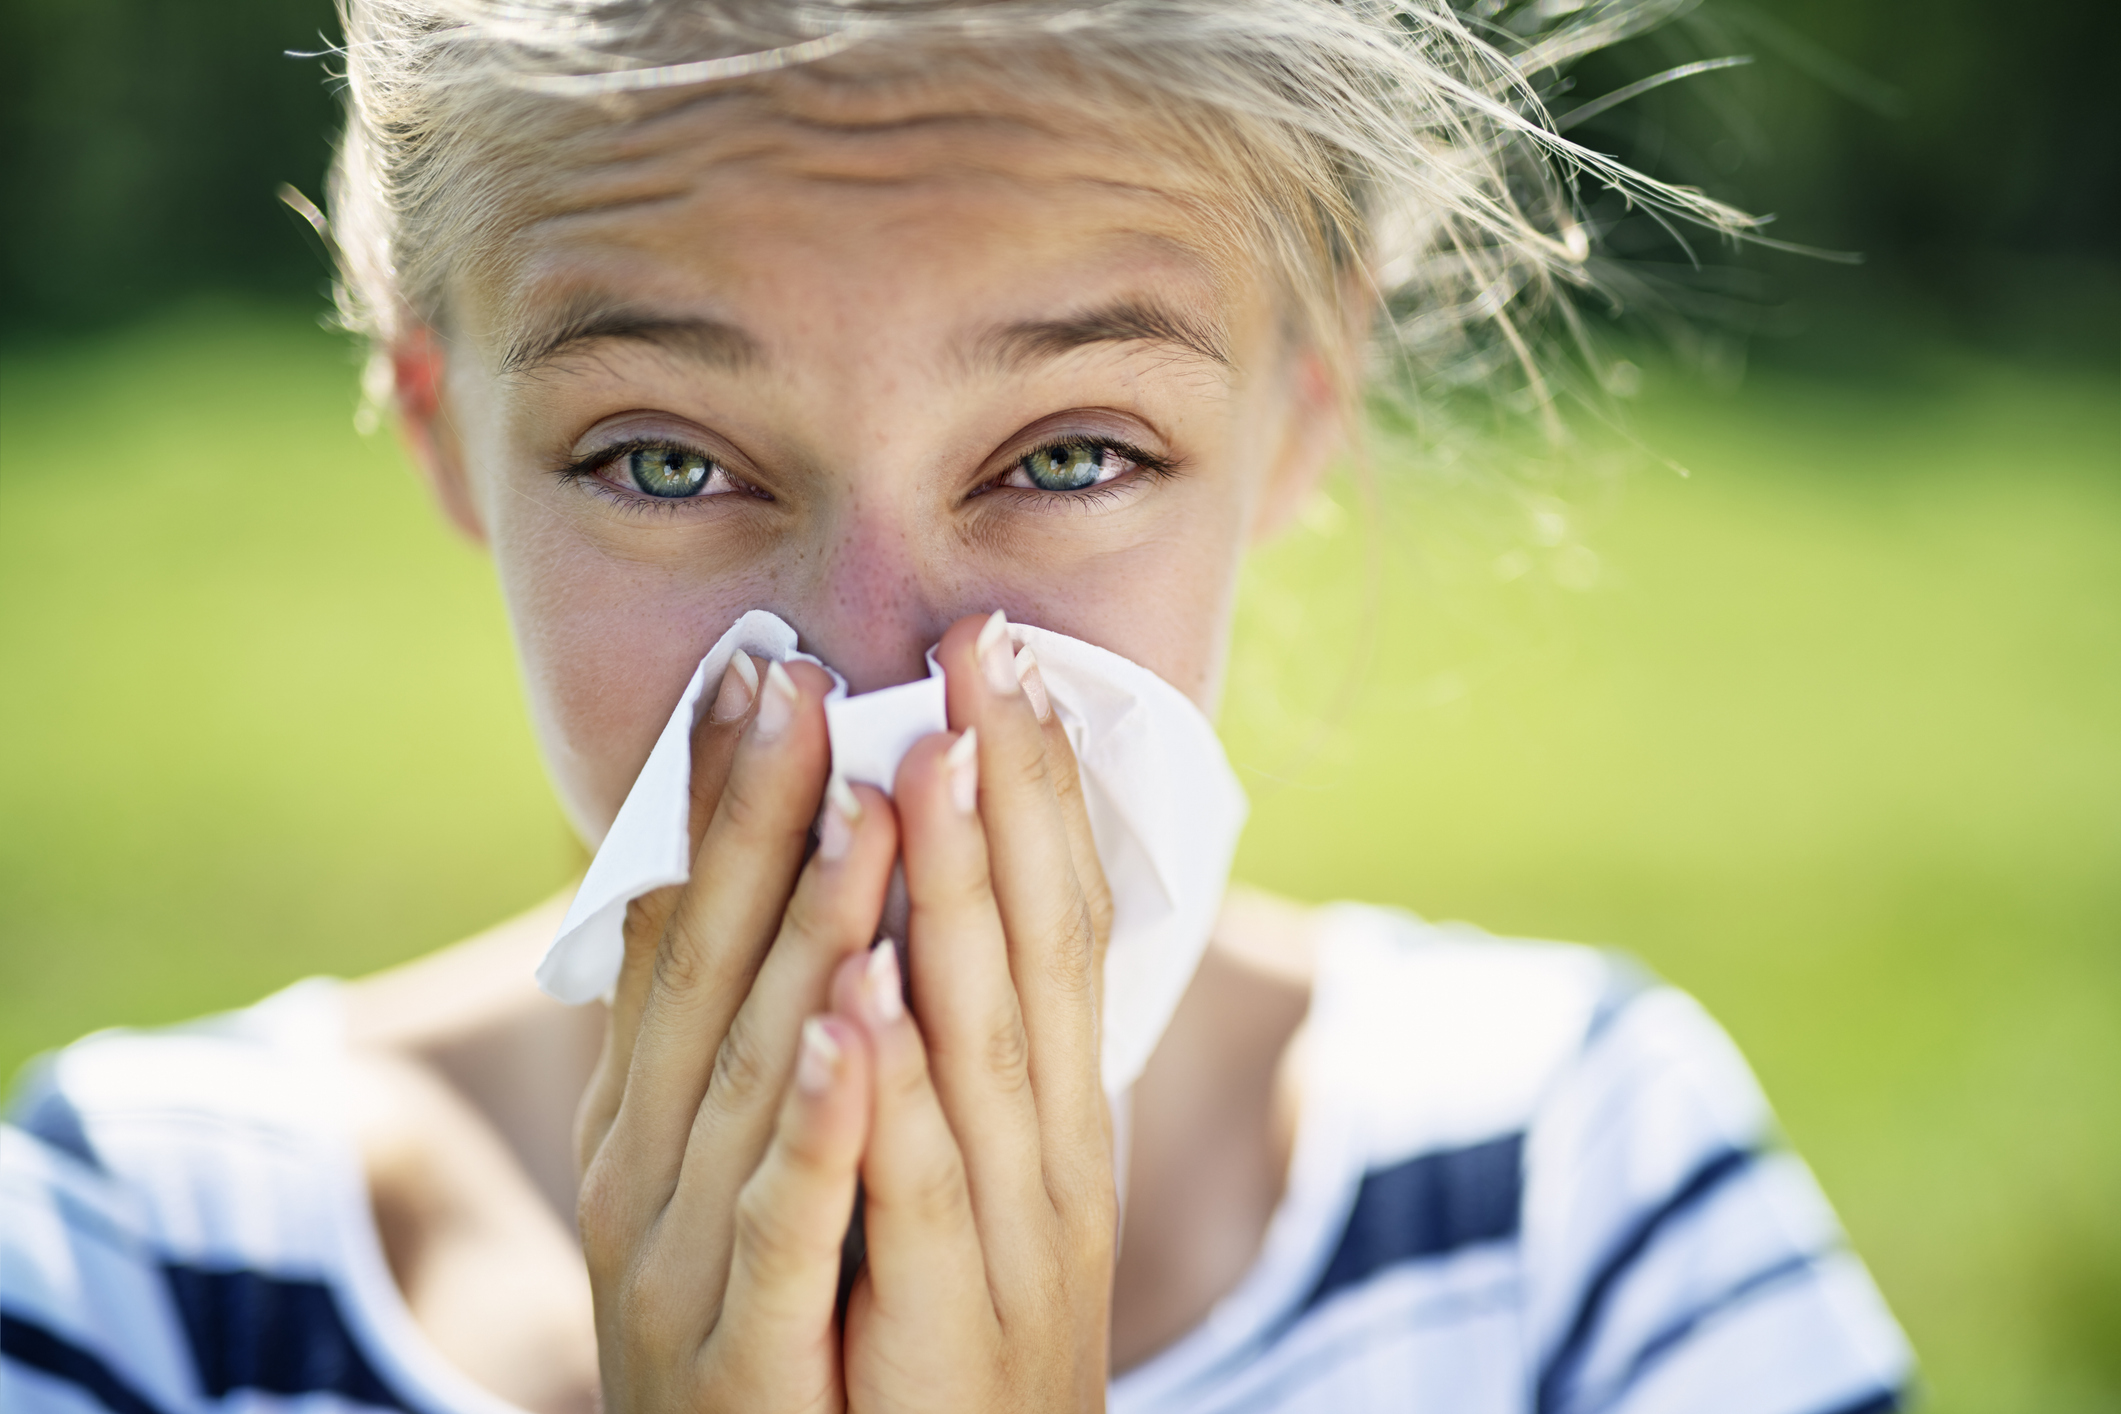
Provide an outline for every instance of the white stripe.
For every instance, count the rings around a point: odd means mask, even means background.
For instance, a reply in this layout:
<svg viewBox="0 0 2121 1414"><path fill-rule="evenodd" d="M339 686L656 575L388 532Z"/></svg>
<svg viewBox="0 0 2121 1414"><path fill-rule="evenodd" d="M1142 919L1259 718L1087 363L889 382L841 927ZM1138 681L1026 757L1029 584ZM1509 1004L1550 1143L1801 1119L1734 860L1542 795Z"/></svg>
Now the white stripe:
<svg viewBox="0 0 2121 1414"><path fill-rule="evenodd" d="M1769 1155L1753 1162L1694 1207L1662 1228L1614 1287L1577 1373L1579 1389L1600 1390L1619 1378L1647 1342L1751 1276L1792 1259L1825 1252L1839 1243L1839 1228L1807 1172L1792 1155Z"/></svg>
<svg viewBox="0 0 2121 1414"><path fill-rule="evenodd" d="M1522 1387L1516 1373L1524 1365L1518 1314L1521 1293L1516 1248L1506 1243L1465 1251L1444 1259L1393 1267L1364 1285L1335 1296L1310 1313L1242 1373L1216 1387L1199 1408L1244 1411L1439 1407L1461 1414L1516 1410Z"/></svg>
<svg viewBox="0 0 2121 1414"><path fill-rule="evenodd" d="M1695 1414L1712 1409L1719 1414L1826 1414L1881 1388L1897 1388L1906 1381L1911 1361L1904 1342L1858 1262L1843 1254L1820 1261L1813 1280L1774 1287L1716 1318L1649 1371L1608 1414Z"/></svg>
<svg viewBox="0 0 2121 1414"><path fill-rule="evenodd" d="M1601 1034L1543 1105L1527 1140L1523 1242L1531 1280L1527 1315L1543 1357L1567 1335L1587 1288L1634 1224L1669 1200L1708 1157L1724 1149L1751 1149L1771 1127L1771 1115L1734 1047L1692 999L1665 987L1640 996Z"/></svg>
<svg viewBox="0 0 2121 1414"><path fill-rule="evenodd" d="M1608 970L1596 952L1575 946L1495 941L1468 929L1440 930L1380 909L1340 908L1321 942L1319 970L1350 979L1317 1084L1354 1112L1364 1131L1367 1166L1379 1167L1427 1150L1460 1147L1521 1129L1558 1071L1570 1062L1603 991Z"/></svg>
<svg viewBox="0 0 2121 1414"><path fill-rule="evenodd" d="M0 1293L8 1307L99 1358L138 1392L167 1411L190 1405L196 1386L189 1344L174 1314L153 1250L144 1241L128 1240L134 1220L101 1177L11 1125L0 1125Z"/></svg>

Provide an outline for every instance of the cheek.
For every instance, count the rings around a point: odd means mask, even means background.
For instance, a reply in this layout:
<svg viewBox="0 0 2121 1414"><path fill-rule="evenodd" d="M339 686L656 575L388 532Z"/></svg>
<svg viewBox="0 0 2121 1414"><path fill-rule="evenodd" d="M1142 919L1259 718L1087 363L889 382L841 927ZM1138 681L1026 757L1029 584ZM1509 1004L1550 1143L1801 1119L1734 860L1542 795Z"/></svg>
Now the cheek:
<svg viewBox="0 0 2121 1414"><path fill-rule="evenodd" d="M1073 565L1049 578L1028 580L1004 569L998 576L1010 591L995 601L1017 618L1099 645L1154 671L1212 717L1217 703L1250 504L1223 479L1201 477L1167 487L1159 532L1121 550Z"/></svg>
<svg viewBox="0 0 2121 1414"><path fill-rule="evenodd" d="M649 567L614 558L586 541L563 521L522 503L497 517L492 544L525 682L533 725L561 802L578 833L592 845L602 840L698 661L730 622L758 601L757 576L742 571L713 579L688 577L679 583Z"/></svg>
<svg viewBox="0 0 2121 1414"><path fill-rule="evenodd" d="M1242 399L1230 420L1216 430L1213 449L1200 459L1206 469L1175 482L1162 533L1099 579L1109 585L1111 599L1100 631L1076 634L1144 664L1187 695L1212 720L1218 707L1242 563L1277 441L1275 412L1267 399Z"/></svg>
<svg viewBox="0 0 2121 1414"><path fill-rule="evenodd" d="M796 589L761 561L716 576L675 576L611 556L558 520L517 510L498 519L492 543L520 658L532 719L555 787L577 832L593 846L603 838L698 661L738 614L761 605L776 607L810 637L835 618L831 605L844 597L833 578ZM1002 607L1016 619L1098 644L1153 670L1213 716L1220 681L1245 517L1243 505L1210 492L1173 506L1167 533L1082 563L968 556L950 567L949 587L937 586L905 653L916 675L920 650L956 617ZM876 565L841 563L844 575L873 575ZM932 544L924 566L932 576L945 566ZM832 659L831 644L814 644Z"/></svg>

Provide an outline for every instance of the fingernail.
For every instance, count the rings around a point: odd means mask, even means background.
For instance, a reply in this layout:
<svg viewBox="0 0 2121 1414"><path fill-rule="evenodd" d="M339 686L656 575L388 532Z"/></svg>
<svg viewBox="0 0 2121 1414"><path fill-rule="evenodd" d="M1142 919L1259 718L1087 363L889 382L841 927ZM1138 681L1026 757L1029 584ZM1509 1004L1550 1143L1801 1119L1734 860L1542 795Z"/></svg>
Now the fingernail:
<svg viewBox="0 0 2121 1414"><path fill-rule="evenodd" d="M1004 612L998 608L984 624L975 643L976 655L989 689L997 695L1006 696L1018 690L1019 683L1012 659L1012 651L1008 637L1008 621Z"/></svg>
<svg viewBox="0 0 2121 1414"><path fill-rule="evenodd" d="M874 1022L887 1025L896 1022L905 1014L901 976L895 947L888 939L877 944L871 949L865 972L865 1001Z"/></svg>
<svg viewBox="0 0 2121 1414"><path fill-rule="evenodd" d="M717 723L726 723L739 719L749 708L758 688L758 673L748 654L738 649L731 658L710 711L710 720Z"/></svg>
<svg viewBox="0 0 2121 1414"><path fill-rule="evenodd" d="M836 861L845 857L852 844L855 826L861 818L862 810L859 800L841 777L833 775L828 782L824 814L819 829L818 854L827 861Z"/></svg>
<svg viewBox="0 0 2121 1414"><path fill-rule="evenodd" d="M811 1017L804 1022L801 1031L801 1044L796 1076L798 1086L803 1092L819 1096L832 1088L844 1051L823 1018Z"/></svg>
<svg viewBox="0 0 2121 1414"><path fill-rule="evenodd" d="M1027 645L1015 655L1015 672L1038 721L1043 724L1049 719L1051 712L1050 701L1033 650Z"/></svg>
<svg viewBox="0 0 2121 1414"><path fill-rule="evenodd" d="M799 690L780 663L770 663L765 675L765 691L761 697L756 720L756 731L760 740L770 742L782 734L792 720L799 700Z"/></svg>
<svg viewBox="0 0 2121 1414"><path fill-rule="evenodd" d="M961 814L971 815L976 808L978 788L978 754L976 730L968 727L947 751L944 760L952 801Z"/></svg>

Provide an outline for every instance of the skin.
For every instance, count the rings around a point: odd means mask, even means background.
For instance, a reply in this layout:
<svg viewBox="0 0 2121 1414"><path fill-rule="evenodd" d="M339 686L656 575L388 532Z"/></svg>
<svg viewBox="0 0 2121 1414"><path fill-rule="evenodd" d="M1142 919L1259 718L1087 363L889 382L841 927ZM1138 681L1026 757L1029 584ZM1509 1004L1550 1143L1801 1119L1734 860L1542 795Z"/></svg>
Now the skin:
<svg viewBox="0 0 2121 1414"><path fill-rule="evenodd" d="M995 610L1123 653L1214 710L1241 553L1300 506L1338 440L1340 416L1318 351L1290 346L1274 290L1212 237L1212 193L1138 143L1009 101L794 79L683 104L584 134L491 251L451 285L446 331L415 330L393 350L403 430L447 515L493 553L513 622L533 716L560 797L586 842L601 839L699 656L743 609L772 608L860 691L921 677L926 647L941 642L953 729L915 748L890 799L864 788L804 861L830 771L815 671L730 681L695 737L694 878L628 917L628 963L610 1016L551 1007L519 981L552 926L544 913L355 990L350 1025L364 1056L362 1140L384 1248L421 1326L468 1373L532 1408L663 1409L1097 1408L1106 1378L1184 1333L1244 1272L1279 1194L1293 1120L1288 1079L1307 988L1300 912L1239 900L1137 1093L1126 1240L1118 1232L1109 1125L1096 1077L1095 1001L1107 904L1064 736L981 632ZM894 859L911 895L907 992L870 952ZM861 1177L870 1255L842 1332L832 1320L838 1246ZM1101 484L1059 492L1030 483L1024 458L1058 442L1089 447ZM707 495L662 500L641 494L626 448L699 468ZM581 1184L552 1156L579 1097L572 1144ZM555 1209L578 1218L584 1268Z"/></svg>

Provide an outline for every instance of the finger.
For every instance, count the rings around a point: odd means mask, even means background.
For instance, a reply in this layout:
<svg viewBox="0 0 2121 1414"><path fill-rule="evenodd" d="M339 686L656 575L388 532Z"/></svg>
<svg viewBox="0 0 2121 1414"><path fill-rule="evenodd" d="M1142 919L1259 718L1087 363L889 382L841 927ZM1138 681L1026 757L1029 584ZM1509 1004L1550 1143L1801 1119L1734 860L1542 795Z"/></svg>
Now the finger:
<svg viewBox="0 0 2121 1414"><path fill-rule="evenodd" d="M945 673L952 726L978 729L980 744L979 810L991 866L991 881L1008 943L1010 966L1024 1020L1033 1093L1048 1152L1070 1154L1095 1145L1104 1123L1096 1037L1096 933L1087 895L1078 878L1071 840L1048 759L1047 736L1019 679L1006 618L999 610L983 621L967 618L952 626L937 649Z"/></svg>
<svg viewBox="0 0 2121 1414"><path fill-rule="evenodd" d="M1113 899L1098 855L1079 763L1059 712L1054 709L1034 649L1028 644L1017 651L1015 660L1018 677L1042 729L1048 777L1054 787L1069 840L1070 856L1089 905L1096 942L1094 988L1101 1001L1104 957L1112 933Z"/></svg>
<svg viewBox="0 0 2121 1414"><path fill-rule="evenodd" d="M835 974L832 991L835 1014L857 1021L867 1038L875 1088L867 1147L863 1156L864 1226L872 1307L881 1315L900 1320L917 1320L928 1331L963 1330L965 1321L993 1329L993 1305L962 1154L932 1082L921 1033L904 1005L901 977L892 945L886 940L862 958L847 959Z"/></svg>
<svg viewBox="0 0 2121 1414"><path fill-rule="evenodd" d="M657 949L682 888L673 887L649 893L629 905L624 923L625 953L607 1021L605 1040L597 1068L577 1110L576 1141L578 1172L583 1172L603 1140L618 1109ZM707 710L700 715L691 737L691 807L688 820L691 856L696 854L728 776L737 742L755 704L760 679L756 664L740 649L733 654Z"/></svg>
<svg viewBox="0 0 2121 1414"><path fill-rule="evenodd" d="M775 663L763 674L756 706L743 733L692 870L654 955L620 1105L596 1163L610 1163L624 1175L623 1185L645 1208L633 1212L637 1222L661 1210L676 1182L693 1117L707 1088L713 1058L786 908L824 785L828 752L822 699L831 682L823 670L799 663L792 672Z"/></svg>
<svg viewBox="0 0 2121 1414"><path fill-rule="evenodd" d="M759 666L746 652L734 651L713 699L693 729L689 783L688 858L696 858L727 782L736 749L755 709L762 679ZM683 885L653 891L630 904L626 921L628 937L640 936L651 956L684 892Z"/></svg>
<svg viewBox="0 0 2121 1414"><path fill-rule="evenodd" d="M737 1198L727 1300L704 1349L716 1388L768 1388L785 1384L789 1370L838 1369L834 1316L842 1242L853 1212L858 1168L870 1128L871 1092L867 1046L861 1028L838 1016L814 1016L800 1025L800 1051L770 1147ZM826 1398L799 1407L828 1407Z"/></svg>
<svg viewBox="0 0 2121 1414"><path fill-rule="evenodd" d="M666 1259L701 1276L707 1291L719 1295L729 1259L729 1215L739 1187L757 1166L773 1131L774 1115L797 1061L797 1040L804 1017L827 1008L832 971L842 960L864 951L875 935L897 843L896 817L882 792L836 781L829 787L818 849L804 869L780 929L716 1054L711 1080L691 1128L678 1186L659 1224Z"/></svg>
<svg viewBox="0 0 2121 1414"><path fill-rule="evenodd" d="M695 727L688 823L690 851L696 856L728 778L742 729L749 721L757 704L761 678L757 664L745 651L734 651L714 699Z"/></svg>
<svg viewBox="0 0 2121 1414"><path fill-rule="evenodd" d="M1101 1089L1104 1024L1105 963L1113 928L1114 904L1095 841L1082 774L1064 722L1048 696L1034 650L1028 644L1016 654L1016 668L1044 734L1048 778L1053 781L1078 881L1084 892L1091 919L1094 940L1090 973L1093 1008L1092 1044L1096 1047ZM1087 1192L1100 1203L1117 1201L1111 1189L1112 1118L1109 1101L1101 1092L1095 1103L1106 1163L1086 1161L1079 1173Z"/></svg>
<svg viewBox="0 0 2121 1414"><path fill-rule="evenodd" d="M953 737L938 733L916 744L899 767L894 790L909 907L907 960L910 965L912 1002L943 1111L962 1148L975 1208L982 1220L1046 1198L1025 1028L1009 966L1007 941L990 882L987 851L977 812L981 765L977 732L968 731Z"/></svg>

